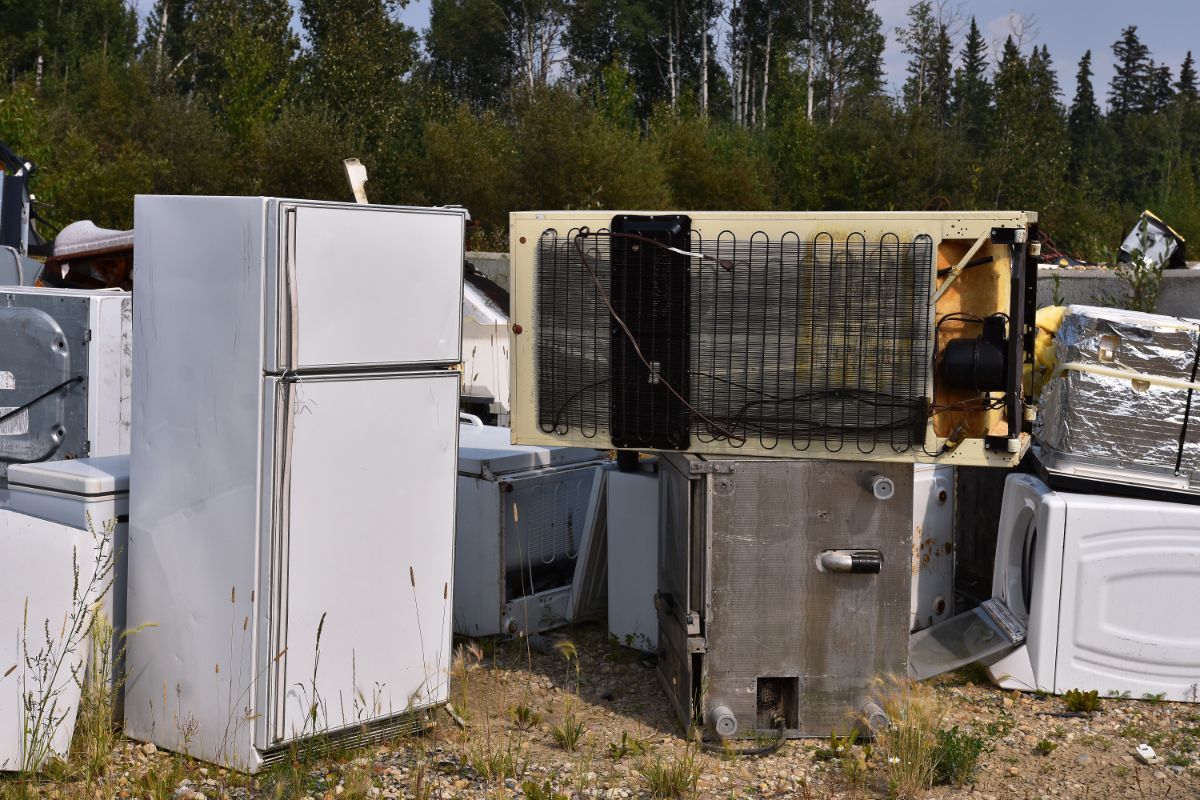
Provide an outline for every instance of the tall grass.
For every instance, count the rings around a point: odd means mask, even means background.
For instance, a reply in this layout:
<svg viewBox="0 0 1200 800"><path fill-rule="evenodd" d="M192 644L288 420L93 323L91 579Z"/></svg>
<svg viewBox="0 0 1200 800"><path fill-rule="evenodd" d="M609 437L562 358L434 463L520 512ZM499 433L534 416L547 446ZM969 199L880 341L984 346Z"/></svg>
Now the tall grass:
<svg viewBox="0 0 1200 800"><path fill-rule="evenodd" d="M920 797L934 782L937 767L938 733L945 715L945 709L931 687L907 679L893 678L878 681L875 688L876 700L890 719L890 726L876 732L876 751L881 755L889 795L900 800L909 800Z"/></svg>

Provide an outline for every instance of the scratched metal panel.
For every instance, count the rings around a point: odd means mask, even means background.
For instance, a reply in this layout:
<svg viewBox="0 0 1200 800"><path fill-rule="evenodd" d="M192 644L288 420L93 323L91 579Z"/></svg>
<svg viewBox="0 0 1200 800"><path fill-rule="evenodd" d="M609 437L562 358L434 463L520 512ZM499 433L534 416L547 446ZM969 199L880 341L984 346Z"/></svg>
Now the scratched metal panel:
<svg viewBox="0 0 1200 800"><path fill-rule="evenodd" d="M0 423L0 479L6 475L8 464L83 457L89 455L88 414L87 402L89 299L12 292L4 295L0 315L0 341L6 342L0 357L0 415L28 405L28 408Z"/></svg>
<svg viewBox="0 0 1200 800"><path fill-rule="evenodd" d="M757 679L761 677L797 677L797 726L786 731L791 736L821 736L850 727L873 681L887 674L906 674L909 624L913 483L911 466L897 465L779 460L735 461L732 474L711 474L706 477L711 504L711 615L706 621L706 694L703 711L724 704L737 718L739 736L769 726L757 724ZM833 574L817 570L817 556L826 549L870 549L882 552L883 564L880 574ZM877 500L860 484L863 474L877 472L893 479L896 493L888 500Z"/></svg>
<svg viewBox="0 0 1200 800"><path fill-rule="evenodd" d="M669 454L660 461L659 542L659 596L665 604L664 613L675 616L679 623L686 626L686 617L689 610L699 610L692 600L693 595L691 542L693 527L693 486L696 482L688 472L689 459Z"/></svg>

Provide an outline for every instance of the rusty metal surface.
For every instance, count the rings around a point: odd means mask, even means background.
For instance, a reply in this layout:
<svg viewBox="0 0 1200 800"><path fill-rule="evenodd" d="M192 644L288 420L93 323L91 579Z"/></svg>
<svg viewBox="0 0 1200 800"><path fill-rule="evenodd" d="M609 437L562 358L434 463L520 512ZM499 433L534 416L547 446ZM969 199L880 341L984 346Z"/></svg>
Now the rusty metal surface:
<svg viewBox="0 0 1200 800"><path fill-rule="evenodd" d="M909 465L758 459L714 459L668 455L674 464L696 461L732 466L732 471L704 472L687 482L680 470L663 474L680 492L690 486L694 504L699 497L707 514L690 522L692 570L711 575L699 621L704 651L687 663L679 628L661 632L665 681L691 679L692 697L687 709L677 685L674 693L681 717L690 718L722 705L738 719L737 736L772 729L770 714L760 719L759 704L763 697L795 707L781 708L789 736L825 736L851 727L873 680L885 675L906 673L911 579L913 471ZM880 552L884 561L879 574L833 574L817 569L819 553L831 549L871 550ZM895 482L892 499L878 501L863 484L866 473L880 473ZM679 537L679 532L663 529L663 540ZM660 613L661 625L675 618Z"/></svg>

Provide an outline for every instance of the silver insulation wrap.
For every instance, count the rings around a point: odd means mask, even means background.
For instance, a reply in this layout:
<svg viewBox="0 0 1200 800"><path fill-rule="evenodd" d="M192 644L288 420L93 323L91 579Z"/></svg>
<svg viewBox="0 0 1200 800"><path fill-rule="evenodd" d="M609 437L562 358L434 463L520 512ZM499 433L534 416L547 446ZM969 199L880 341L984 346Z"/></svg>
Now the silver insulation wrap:
<svg viewBox="0 0 1200 800"><path fill-rule="evenodd" d="M1070 305L1055 340L1058 375L1043 387L1040 406L1039 435L1045 465L1052 470L1101 477L1109 470L1120 471L1110 477L1129 483L1200 489L1200 392L1154 383L1155 377L1194 384L1200 335L1199 321L1106 308ZM1108 376L1087 371L1089 367L1139 374L1147 380Z"/></svg>

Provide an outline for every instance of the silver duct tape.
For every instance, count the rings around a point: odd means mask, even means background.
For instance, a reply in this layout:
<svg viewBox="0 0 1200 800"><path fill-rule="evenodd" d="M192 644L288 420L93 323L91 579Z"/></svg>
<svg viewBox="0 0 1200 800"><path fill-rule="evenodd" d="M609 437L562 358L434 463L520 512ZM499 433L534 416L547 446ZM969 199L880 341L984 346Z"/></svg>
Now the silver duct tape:
<svg viewBox="0 0 1200 800"><path fill-rule="evenodd" d="M1188 415L1189 391L1069 369L1045 386L1041 395L1039 436L1049 469L1065 464L1091 466L1120 470L1122 480L1138 484L1140 473L1156 485L1171 477L1186 485L1200 482L1200 392L1194 394ZM1058 364L1075 362L1191 382L1200 339L1200 322L1115 309L1070 306L1054 342ZM1185 430L1185 416L1187 424L1179 470L1180 438Z"/></svg>

